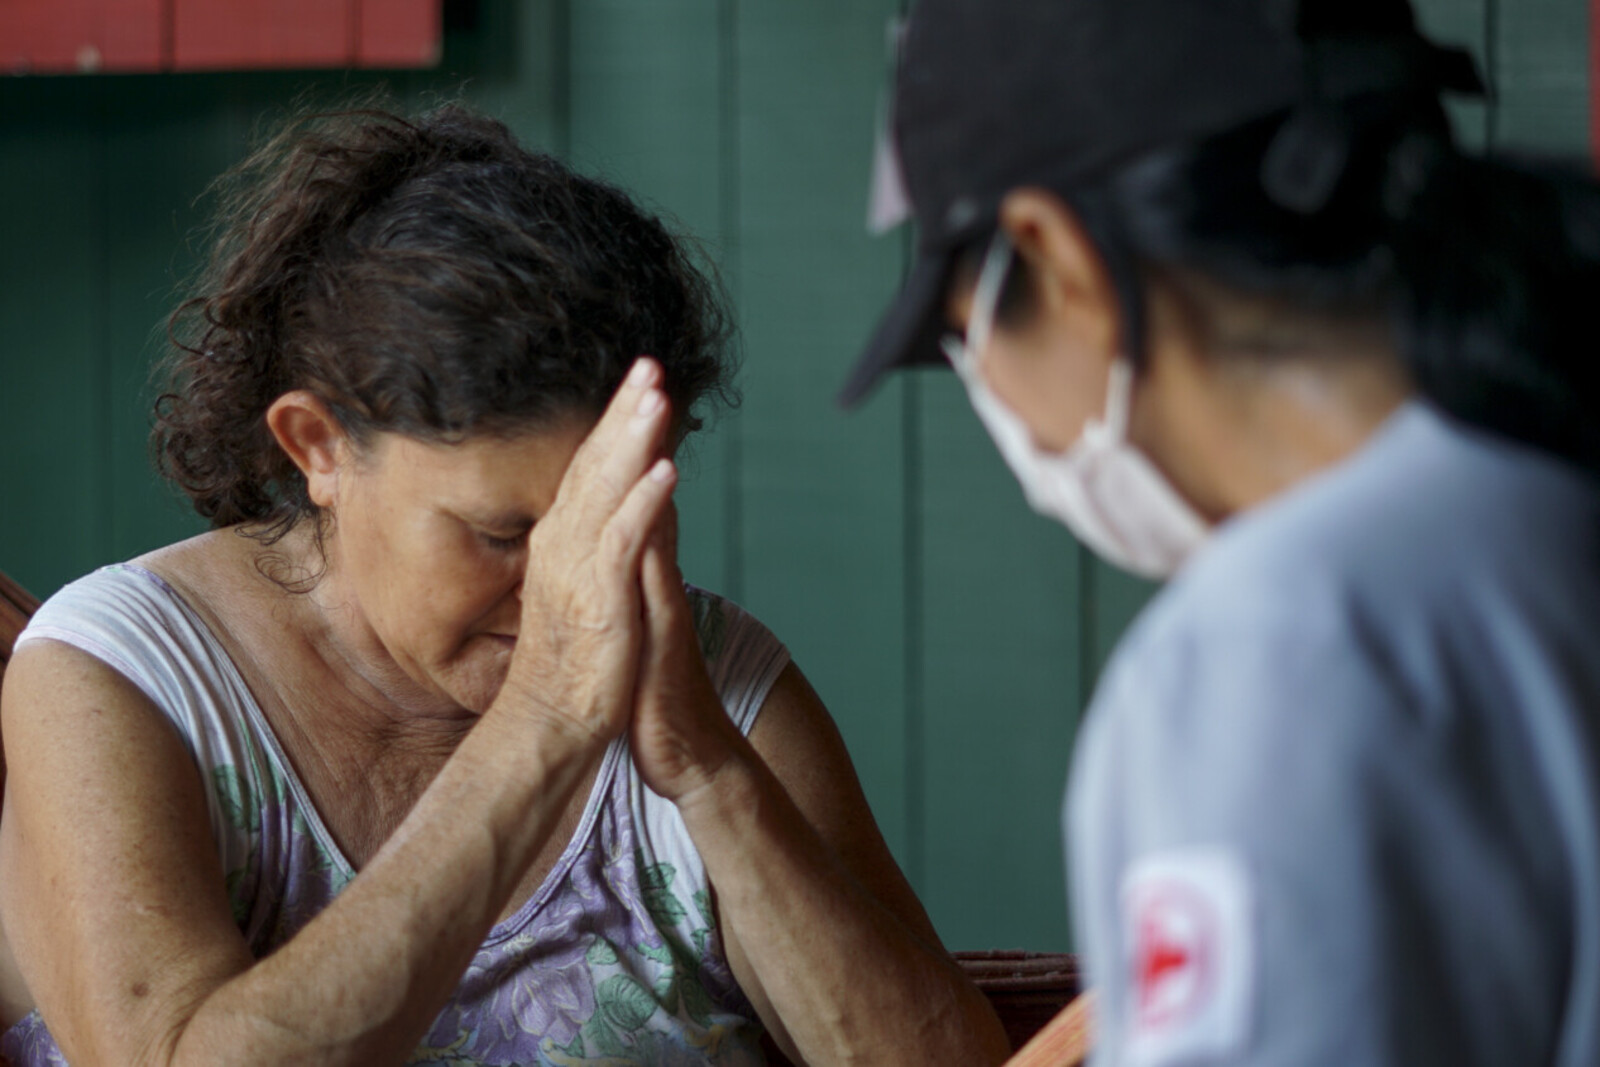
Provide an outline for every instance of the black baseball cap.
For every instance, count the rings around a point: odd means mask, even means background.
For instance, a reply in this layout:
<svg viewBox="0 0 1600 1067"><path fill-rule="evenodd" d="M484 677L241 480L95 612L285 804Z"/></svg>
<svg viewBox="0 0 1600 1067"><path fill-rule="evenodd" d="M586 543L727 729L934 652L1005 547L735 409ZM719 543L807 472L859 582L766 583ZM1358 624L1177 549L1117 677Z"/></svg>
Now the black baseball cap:
<svg viewBox="0 0 1600 1067"><path fill-rule="evenodd" d="M891 138L918 233L913 262L897 299L882 319L838 398L848 408L866 396L884 373L897 367L944 363L937 341L944 331L943 301L957 253L993 230L1000 201L1011 190L1031 183L1062 190L1103 178L1149 151L1205 138L1302 105L1391 90L1483 92L1483 83L1469 54L1435 46L1420 35L1408 0L919 0L906 25L891 106Z"/></svg>

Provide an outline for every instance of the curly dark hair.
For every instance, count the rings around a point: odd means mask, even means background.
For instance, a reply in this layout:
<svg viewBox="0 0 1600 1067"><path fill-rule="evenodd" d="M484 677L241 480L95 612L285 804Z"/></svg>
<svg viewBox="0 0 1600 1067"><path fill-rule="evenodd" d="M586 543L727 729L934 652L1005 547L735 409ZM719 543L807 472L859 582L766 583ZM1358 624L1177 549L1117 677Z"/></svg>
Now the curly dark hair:
<svg viewBox="0 0 1600 1067"><path fill-rule="evenodd" d="M157 401L152 442L158 465L214 527L239 525L269 544L318 511L308 498L303 476L273 440L263 417L273 401L287 391L307 388L324 401L359 447L376 431L442 441L534 431L573 413L598 414L640 353L656 357L684 433L701 426L705 402L731 403L730 321L713 278L697 267L685 244L621 191L519 146L506 126L454 104L412 119L371 108L295 118L218 181L214 245L196 292L170 318L169 388Z"/></svg>

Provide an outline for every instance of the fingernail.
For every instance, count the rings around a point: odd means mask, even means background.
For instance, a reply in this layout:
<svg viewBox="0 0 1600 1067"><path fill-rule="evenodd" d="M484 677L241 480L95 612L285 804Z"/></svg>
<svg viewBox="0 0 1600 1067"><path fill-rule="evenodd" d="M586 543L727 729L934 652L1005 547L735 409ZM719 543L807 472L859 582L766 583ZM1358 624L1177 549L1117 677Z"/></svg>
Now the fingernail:
<svg viewBox="0 0 1600 1067"><path fill-rule="evenodd" d="M674 473L673 462L664 458L657 461L649 471L649 477L659 483L667 483L671 481Z"/></svg>
<svg viewBox="0 0 1600 1067"><path fill-rule="evenodd" d="M648 358L641 356L636 361L629 375L629 383L636 387L642 387L649 383L653 370Z"/></svg>
<svg viewBox="0 0 1600 1067"><path fill-rule="evenodd" d="M661 408L664 398L658 390L651 389L643 394L636 409L636 414L642 417L652 415Z"/></svg>

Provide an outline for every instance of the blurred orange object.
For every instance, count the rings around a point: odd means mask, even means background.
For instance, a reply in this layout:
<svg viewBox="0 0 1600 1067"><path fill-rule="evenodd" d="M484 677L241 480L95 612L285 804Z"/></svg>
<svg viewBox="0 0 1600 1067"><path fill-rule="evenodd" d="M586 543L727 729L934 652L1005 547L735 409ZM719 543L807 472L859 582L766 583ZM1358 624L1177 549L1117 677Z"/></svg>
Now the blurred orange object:
<svg viewBox="0 0 1600 1067"><path fill-rule="evenodd" d="M1084 993L1076 998L1012 1057L1007 1063L1007 1067L1076 1067L1085 1062L1092 1046L1093 1030L1093 1002L1091 993Z"/></svg>

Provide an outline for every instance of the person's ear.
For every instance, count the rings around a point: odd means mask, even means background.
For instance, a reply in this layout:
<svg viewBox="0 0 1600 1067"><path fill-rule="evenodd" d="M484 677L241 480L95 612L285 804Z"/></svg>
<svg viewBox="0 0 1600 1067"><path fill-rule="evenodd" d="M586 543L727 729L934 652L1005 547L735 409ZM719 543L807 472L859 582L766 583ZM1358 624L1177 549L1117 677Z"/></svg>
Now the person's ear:
<svg viewBox="0 0 1600 1067"><path fill-rule="evenodd" d="M334 502L337 492L339 471L350 455L350 443L347 433L324 402L308 390L293 390L277 398L266 412L266 424L279 445L304 476L309 500L318 507L329 508Z"/></svg>
<svg viewBox="0 0 1600 1067"><path fill-rule="evenodd" d="M1029 264L1038 310L1072 334L1079 343L1113 361L1120 355L1121 311L1115 283L1105 261L1076 212L1057 195L1041 188L1027 187L1012 191L1000 202L999 219L1018 254Z"/></svg>

